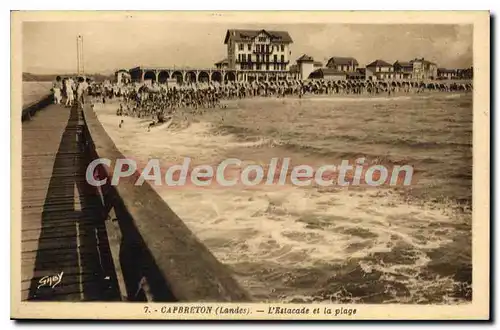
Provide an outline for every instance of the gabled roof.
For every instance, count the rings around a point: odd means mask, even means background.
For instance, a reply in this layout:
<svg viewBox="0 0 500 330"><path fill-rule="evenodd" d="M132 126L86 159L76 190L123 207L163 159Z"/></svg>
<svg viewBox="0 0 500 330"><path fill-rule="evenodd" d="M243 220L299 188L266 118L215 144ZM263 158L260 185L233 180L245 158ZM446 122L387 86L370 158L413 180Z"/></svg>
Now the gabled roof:
<svg viewBox="0 0 500 330"><path fill-rule="evenodd" d="M339 65L359 65L358 61L355 58L351 57L332 57L328 60L327 65L327 67L330 63L334 64Z"/></svg>
<svg viewBox="0 0 500 330"><path fill-rule="evenodd" d="M321 74L324 76L346 76L346 73L332 68L323 68L313 71L313 73L317 74Z"/></svg>
<svg viewBox="0 0 500 330"><path fill-rule="evenodd" d="M368 67L391 67L393 66L385 61L377 59L371 63L365 66Z"/></svg>
<svg viewBox="0 0 500 330"><path fill-rule="evenodd" d="M233 29L229 29L226 33L224 43L227 44L230 38L235 41L239 42L244 41L251 41L261 33L265 33L271 38L273 42L294 43L288 32L284 31L277 31L263 30L265 29L259 30L253 30Z"/></svg>
<svg viewBox="0 0 500 330"><path fill-rule="evenodd" d="M393 64L394 66L398 65L402 67L413 67L413 63L409 61L397 61Z"/></svg>
<svg viewBox="0 0 500 330"><path fill-rule="evenodd" d="M431 62L422 57L423 58L416 58L410 61L410 63L417 62L422 62L424 64L429 64L427 65L433 64L431 65L436 65L436 63Z"/></svg>
<svg viewBox="0 0 500 330"><path fill-rule="evenodd" d="M303 55L299 57L296 61L299 63L300 62L314 62L314 60L311 56L304 54Z"/></svg>

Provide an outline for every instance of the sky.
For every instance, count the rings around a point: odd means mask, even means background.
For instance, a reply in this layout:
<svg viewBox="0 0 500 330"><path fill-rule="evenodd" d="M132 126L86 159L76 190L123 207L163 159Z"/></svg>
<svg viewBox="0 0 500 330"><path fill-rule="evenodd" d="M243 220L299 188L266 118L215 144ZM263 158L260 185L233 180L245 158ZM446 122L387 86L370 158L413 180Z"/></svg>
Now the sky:
<svg viewBox="0 0 500 330"><path fill-rule="evenodd" d="M363 66L377 59L381 59L391 63L397 60L404 61L423 57L445 68L463 68L472 66L472 25L421 24L417 25L359 24L296 24L248 24L203 22L161 21L83 21L23 22L23 71L38 74L76 72L77 59L76 50L76 38L80 33L84 40L84 57L85 73L111 73L119 69L129 69L137 66L211 68L214 63L226 57L227 49L224 40L227 29L260 29L288 31L294 42L291 47L293 61L303 54L307 54L324 63L332 56L353 56Z"/></svg>

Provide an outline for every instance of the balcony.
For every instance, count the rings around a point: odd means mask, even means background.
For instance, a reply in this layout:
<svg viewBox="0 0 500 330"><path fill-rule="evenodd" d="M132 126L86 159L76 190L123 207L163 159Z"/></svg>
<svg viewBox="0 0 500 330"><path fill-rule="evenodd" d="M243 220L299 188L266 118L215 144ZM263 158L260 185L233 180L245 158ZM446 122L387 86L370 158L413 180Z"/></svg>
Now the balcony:
<svg viewBox="0 0 500 330"><path fill-rule="evenodd" d="M263 49L257 50L259 49L253 49L253 53L256 54L269 54L273 53L273 51L270 47L270 49Z"/></svg>
<svg viewBox="0 0 500 330"><path fill-rule="evenodd" d="M240 63L257 64L288 64L291 62L289 61L281 61L279 60L275 61L272 59L271 59L268 61L253 61L255 60L249 61L244 61L237 59L236 59L235 63Z"/></svg>

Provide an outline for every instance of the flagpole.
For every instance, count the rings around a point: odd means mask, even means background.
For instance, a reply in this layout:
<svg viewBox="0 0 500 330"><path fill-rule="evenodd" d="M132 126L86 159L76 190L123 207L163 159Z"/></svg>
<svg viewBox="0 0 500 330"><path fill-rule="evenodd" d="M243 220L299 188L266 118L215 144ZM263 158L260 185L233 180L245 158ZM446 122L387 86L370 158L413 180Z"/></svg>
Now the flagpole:
<svg viewBox="0 0 500 330"><path fill-rule="evenodd" d="M84 55L84 49L83 36L81 36L81 54L82 60L81 58L82 62L82 75L85 76L85 72Z"/></svg>
<svg viewBox="0 0 500 330"><path fill-rule="evenodd" d="M77 75L81 74L80 73L80 62L79 45L79 36L77 36L76 40L76 44L77 48L76 46L77 63Z"/></svg>

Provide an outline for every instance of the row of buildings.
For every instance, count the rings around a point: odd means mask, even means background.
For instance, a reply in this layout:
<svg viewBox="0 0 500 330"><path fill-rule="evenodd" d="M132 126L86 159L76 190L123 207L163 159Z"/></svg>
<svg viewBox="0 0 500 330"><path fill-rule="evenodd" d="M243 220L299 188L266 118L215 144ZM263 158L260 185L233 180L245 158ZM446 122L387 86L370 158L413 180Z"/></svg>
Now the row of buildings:
<svg viewBox="0 0 500 330"><path fill-rule="evenodd" d="M290 45L294 42L288 32L284 31L250 30L227 30L224 43L227 47L227 58L214 64L216 68L230 70L244 70L270 72L281 71L293 74L299 72L302 79L314 78L333 79L407 80L463 79L472 78L472 69L457 70L438 68L437 64L422 58L416 58L409 61L397 61L391 64L379 58L362 68L354 57L331 57L326 64L316 61L311 56L304 54L296 60L296 64L292 64L290 60L291 56Z"/></svg>
<svg viewBox="0 0 500 330"><path fill-rule="evenodd" d="M284 31L231 29L226 32L224 40L227 51L226 58L218 62L211 68L156 68L140 66L127 71L132 81L154 81L165 82L169 81L184 82L231 81L277 80L288 79L311 79L318 78L332 80L345 80L349 79L370 80L411 80L420 81L440 79L472 79L472 68L461 70L438 69L437 64L420 57L409 61L397 61L391 64L379 58L364 67L360 67L359 63L354 57L332 57L325 63L315 61L313 57L304 54L292 62L292 53L290 47L294 43L289 33ZM127 75L122 70L120 77Z"/></svg>
<svg viewBox="0 0 500 330"><path fill-rule="evenodd" d="M297 67L295 70L303 71L302 77L312 78L335 79L333 80L344 79L383 80L407 80L422 81L446 79L472 79L472 68L460 70L438 68L436 64L423 58L418 58L408 61L397 61L391 64L383 60L378 59L370 63L361 69L357 60L351 57L331 57L327 62L324 68L319 66L310 56L304 55L297 60ZM309 61L309 65L303 63Z"/></svg>

